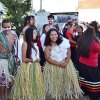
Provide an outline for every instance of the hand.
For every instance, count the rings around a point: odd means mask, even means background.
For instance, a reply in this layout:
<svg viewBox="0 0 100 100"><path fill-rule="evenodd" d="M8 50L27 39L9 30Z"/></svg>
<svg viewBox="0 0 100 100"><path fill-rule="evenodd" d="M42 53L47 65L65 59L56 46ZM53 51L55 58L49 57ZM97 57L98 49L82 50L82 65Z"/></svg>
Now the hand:
<svg viewBox="0 0 100 100"><path fill-rule="evenodd" d="M68 63L65 61L62 63L61 62L61 67L63 68L67 68L66 67Z"/></svg>
<svg viewBox="0 0 100 100"><path fill-rule="evenodd" d="M36 62L40 63L40 59L36 59Z"/></svg>
<svg viewBox="0 0 100 100"><path fill-rule="evenodd" d="M32 57L30 60L31 64L33 61Z"/></svg>
<svg viewBox="0 0 100 100"><path fill-rule="evenodd" d="M63 68L66 68L67 64L67 62L64 62L62 65Z"/></svg>

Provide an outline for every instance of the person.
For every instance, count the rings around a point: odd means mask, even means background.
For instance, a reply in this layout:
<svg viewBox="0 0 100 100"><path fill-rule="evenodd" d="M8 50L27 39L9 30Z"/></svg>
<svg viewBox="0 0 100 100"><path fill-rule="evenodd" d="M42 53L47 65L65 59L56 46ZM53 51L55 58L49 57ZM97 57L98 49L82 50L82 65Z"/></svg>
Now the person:
<svg viewBox="0 0 100 100"><path fill-rule="evenodd" d="M26 16L24 20L24 27L22 32L23 38L24 41L25 39L25 32L29 27L33 27L37 29L35 26L35 17L31 15L30 16Z"/></svg>
<svg viewBox="0 0 100 100"><path fill-rule="evenodd" d="M70 59L71 54L70 51L70 45L68 40L66 40L66 43L60 35L58 31L55 29L53 28L49 30L46 36L45 43L45 57L47 61L44 68L44 73L43 71L44 78L46 89L47 98L49 98L50 96L51 100L53 99L53 98L57 100L61 100L66 98L66 99L70 100L74 100L79 97L80 94L81 96L81 90L79 86L77 76L76 71L71 60Z"/></svg>
<svg viewBox="0 0 100 100"><path fill-rule="evenodd" d="M83 32L83 27L80 25L78 25L76 31L77 31L77 35L75 35L74 39L76 42L76 55L75 53L76 57L76 67L75 65L76 69L78 69L79 65L79 56L80 58L79 51L77 49L77 43L80 37L82 36Z"/></svg>
<svg viewBox="0 0 100 100"><path fill-rule="evenodd" d="M58 30L60 33L60 29L58 24L55 24L54 19L54 17L51 13L48 17L48 26L49 24L50 28L54 28Z"/></svg>
<svg viewBox="0 0 100 100"><path fill-rule="evenodd" d="M77 44L77 42L82 35L83 33L83 27L80 25L78 25L76 29L77 33L77 35L75 35L74 39L76 42Z"/></svg>
<svg viewBox="0 0 100 100"><path fill-rule="evenodd" d="M67 30L70 28L70 25L68 21L64 26L64 28L62 30L63 35L66 39L66 34Z"/></svg>
<svg viewBox="0 0 100 100"><path fill-rule="evenodd" d="M12 33L11 28L11 23L8 19L4 19L2 22L2 30L3 30L0 34L0 82L1 94L1 98L2 100L11 99L11 89L13 84L14 78L14 76L13 76L16 72L17 69L16 68L14 59L15 53L14 46L17 39L16 35ZM6 87L7 89L7 98L5 98L5 97ZM2 77L3 74L3 79Z"/></svg>
<svg viewBox="0 0 100 100"><path fill-rule="evenodd" d="M100 72L98 66L98 56L100 53L100 42L96 39L96 35L93 27L88 26L86 30L84 32L80 38L78 42L77 47L78 50L80 55L79 62L79 69L78 67L79 73L79 81L82 89L85 94L90 96L90 100L99 100L100 96Z"/></svg>
<svg viewBox="0 0 100 100"><path fill-rule="evenodd" d="M98 26L98 22L96 21L92 21L89 25L93 27L95 31L96 35L96 38L100 39L100 32Z"/></svg>
<svg viewBox="0 0 100 100"><path fill-rule="evenodd" d="M43 26L42 33L41 38L40 36L41 43L43 50L43 52L45 48L44 43L47 32L51 29L50 28L48 24L44 24Z"/></svg>
<svg viewBox="0 0 100 100"><path fill-rule="evenodd" d="M40 65L39 63L40 61L39 56L39 52L37 44L35 43L34 42L36 38L36 29L32 27L31 27L27 29L25 33L26 41L23 42L22 47L22 63L19 69L17 74L16 75L14 85L12 90L13 96L13 100L45 100L45 93L44 89L43 78Z"/></svg>
<svg viewBox="0 0 100 100"><path fill-rule="evenodd" d="M40 57L41 61L40 59L40 65L42 66L42 70L43 69L45 62L46 62L44 54L44 50L45 48L44 43L46 35L50 28L48 24L44 24L43 26L42 35L40 37L41 46L40 51Z"/></svg>
<svg viewBox="0 0 100 100"><path fill-rule="evenodd" d="M67 25L69 25L68 30L67 30L65 35L66 37L70 42L71 46L70 47L71 51L71 55L72 63L73 61L75 68L76 66L76 41L74 39L75 34L74 33L74 29L72 29L76 26L73 24L71 23L73 22L68 22Z"/></svg>
<svg viewBox="0 0 100 100"><path fill-rule="evenodd" d="M92 21L89 25L93 27L95 31L96 35L96 37L100 42L100 32L98 27L99 25L97 21ZM98 64L100 70L100 54L98 57Z"/></svg>

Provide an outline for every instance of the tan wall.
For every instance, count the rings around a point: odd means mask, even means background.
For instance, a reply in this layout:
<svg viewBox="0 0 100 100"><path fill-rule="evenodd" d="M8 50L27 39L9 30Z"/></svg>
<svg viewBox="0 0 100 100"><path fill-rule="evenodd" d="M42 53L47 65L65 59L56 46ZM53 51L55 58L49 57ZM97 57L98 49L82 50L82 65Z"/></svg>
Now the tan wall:
<svg viewBox="0 0 100 100"><path fill-rule="evenodd" d="M79 0L78 5L78 9L87 9L100 8L100 0Z"/></svg>

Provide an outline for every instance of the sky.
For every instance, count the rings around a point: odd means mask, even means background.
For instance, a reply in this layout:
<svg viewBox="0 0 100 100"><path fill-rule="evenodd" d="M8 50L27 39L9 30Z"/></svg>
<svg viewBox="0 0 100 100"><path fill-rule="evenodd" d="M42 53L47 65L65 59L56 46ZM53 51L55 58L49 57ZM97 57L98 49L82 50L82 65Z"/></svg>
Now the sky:
<svg viewBox="0 0 100 100"><path fill-rule="evenodd" d="M52 13L53 12L71 12L75 11L76 8L77 10L78 4L78 0L42 0L42 8L48 12ZM95 9L91 9L87 10L89 9L85 9L83 10L79 10L79 19L82 20L88 20L86 21L91 20L99 20L100 23L100 9L97 9L93 10ZM39 11L40 7L40 0L33 0L33 8L37 11ZM0 6L0 10L2 10L3 9L1 5ZM93 12L95 12L94 16L93 13Z"/></svg>
<svg viewBox="0 0 100 100"><path fill-rule="evenodd" d="M79 0L42 0L42 8L48 12L66 12L75 11L76 7L77 9L78 2L77 1ZM40 8L40 0L33 0L33 7L37 12Z"/></svg>
<svg viewBox="0 0 100 100"><path fill-rule="evenodd" d="M68 12L75 11L75 9L76 9L78 4L78 0L42 0L42 8L48 12ZM39 11L40 7L40 0L33 0L33 8L37 11ZM0 9L2 9L2 7L0 4Z"/></svg>

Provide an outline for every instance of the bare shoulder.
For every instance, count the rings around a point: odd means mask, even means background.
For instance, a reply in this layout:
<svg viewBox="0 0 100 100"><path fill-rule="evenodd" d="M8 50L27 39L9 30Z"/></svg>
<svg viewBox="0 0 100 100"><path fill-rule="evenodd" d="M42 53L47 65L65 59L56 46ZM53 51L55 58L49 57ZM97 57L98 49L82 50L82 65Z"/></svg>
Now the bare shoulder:
<svg viewBox="0 0 100 100"><path fill-rule="evenodd" d="M25 41L22 43L22 47L27 47L27 43Z"/></svg>
<svg viewBox="0 0 100 100"><path fill-rule="evenodd" d="M51 51L52 46L51 48L51 46L46 46L45 49L45 53L47 51Z"/></svg>
<svg viewBox="0 0 100 100"><path fill-rule="evenodd" d="M22 34L25 34L25 31L30 27L26 26L25 26L22 31Z"/></svg>

